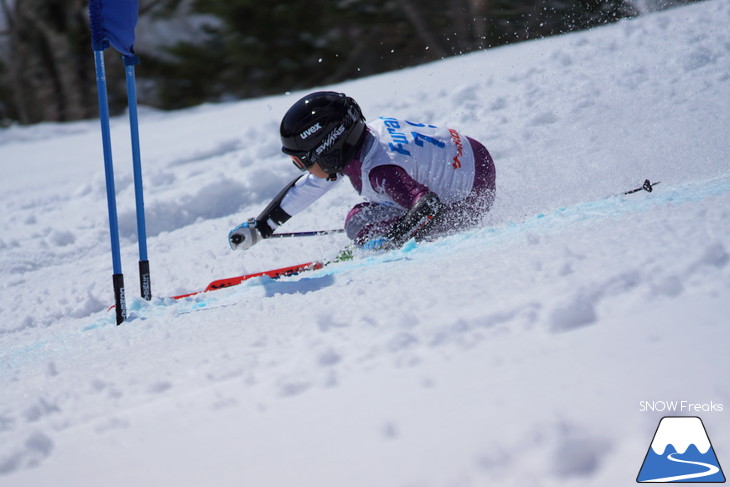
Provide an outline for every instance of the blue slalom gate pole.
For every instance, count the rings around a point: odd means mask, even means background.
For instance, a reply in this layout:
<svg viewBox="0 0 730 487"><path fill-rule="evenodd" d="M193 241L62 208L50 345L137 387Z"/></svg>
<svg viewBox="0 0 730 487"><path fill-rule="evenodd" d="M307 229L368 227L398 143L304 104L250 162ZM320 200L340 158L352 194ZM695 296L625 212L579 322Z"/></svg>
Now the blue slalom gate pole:
<svg viewBox="0 0 730 487"><path fill-rule="evenodd" d="M106 78L103 55L104 50L111 46L124 56L127 75L127 84L132 135L133 158L138 230L140 250L140 278L142 286L142 296L146 299L151 299L151 293L147 255L142 187L137 115L136 90L134 84L134 66L139 61L134 54L135 31L139 12L139 0L89 0L89 24L91 32L92 49L95 55L96 73L103 147L113 266L114 272L113 276L117 325L121 324L127 317L120 253L119 236L109 122L109 113Z"/></svg>
<svg viewBox="0 0 730 487"><path fill-rule="evenodd" d="M135 65L139 63L139 59L135 56L123 55L125 68L132 151L135 194L138 239L139 255L139 270L141 297L146 300L151 300L151 286L150 271L147 250L147 242L143 192L143 188L141 164L138 121L135 75Z"/></svg>
<svg viewBox="0 0 730 487"><path fill-rule="evenodd" d="M108 102L105 69L103 55L103 50L94 50L99 108L102 137L109 221L113 268L113 282L115 298L116 322L118 326L126 319L126 304L120 252L118 220L117 213L111 143Z"/></svg>

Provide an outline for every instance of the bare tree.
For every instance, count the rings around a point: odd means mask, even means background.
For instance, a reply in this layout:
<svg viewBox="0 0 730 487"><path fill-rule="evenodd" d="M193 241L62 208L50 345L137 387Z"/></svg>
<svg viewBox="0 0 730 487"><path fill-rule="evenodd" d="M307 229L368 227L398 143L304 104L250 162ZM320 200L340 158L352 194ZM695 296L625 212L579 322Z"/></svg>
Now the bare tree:
<svg viewBox="0 0 730 487"><path fill-rule="evenodd" d="M444 16L448 16L450 23L446 26L442 26L439 35L446 39L450 54L458 54L468 52L485 47L487 30L487 16L489 12L489 0L452 0L449 4L449 8L444 10ZM413 22L414 26L420 31L421 27ZM442 52L441 57L445 55L444 49L440 48ZM432 35L435 39L438 36Z"/></svg>
<svg viewBox="0 0 730 487"><path fill-rule="evenodd" d="M419 10L412 4L410 0L398 0L398 5L406 17L413 26L417 34L429 48L438 57L445 57L447 53L430 27L422 16Z"/></svg>
<svg viewBox="0 0 730 487"><path fill-rule="evenodd" d="M473 29L473 35L475 43L474 46L477 49L483 49L487 45L486 40L488 32L488 19L490 4L490 0L469 0L469 10L471 17Z"/></svg>
<svg viewBox="0 0 730 487"><path fill-rule="evenodd" d="M96 110L93 59L90 48L90 33L83 0L18 0L12 8L3 0L3 6L8 22L10 54L8 69L8 83L13 94L12 104L21 123L33 123L41 121L63 121L92 117Z"/></svg>

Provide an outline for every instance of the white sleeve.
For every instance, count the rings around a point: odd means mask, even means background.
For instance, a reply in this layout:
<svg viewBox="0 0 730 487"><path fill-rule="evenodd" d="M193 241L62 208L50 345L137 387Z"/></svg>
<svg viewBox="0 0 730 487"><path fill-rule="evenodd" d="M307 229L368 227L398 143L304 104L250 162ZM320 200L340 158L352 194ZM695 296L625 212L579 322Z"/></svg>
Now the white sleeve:
<svg viewBox="0 0 730 487"><path fill-rule="evenodd" d="M327 192L334 187L337 182L342 178L338 177L336 181L328 181L327 179L319 178L311 174L307 174L306 176L298 180L294 186L290 188L282 200L280 204L281 209L292 216L302 211Z"/></svg>

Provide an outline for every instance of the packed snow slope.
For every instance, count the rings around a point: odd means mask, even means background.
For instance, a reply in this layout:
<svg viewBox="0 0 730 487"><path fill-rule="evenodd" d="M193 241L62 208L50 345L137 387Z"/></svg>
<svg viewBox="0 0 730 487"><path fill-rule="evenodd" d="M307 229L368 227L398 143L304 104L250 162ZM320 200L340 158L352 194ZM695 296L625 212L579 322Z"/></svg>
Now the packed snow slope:
<svg viewBox="0 0 730 487"><path fill-rule="evenodd" d="M474 231L277 280L263 279L178 302L161 298L201 289L211 280L329 257L347 244L343 236L269 240L246 252L231 252L225 239L230 228L258 212L297 171L279 151L278 121L301 93L165 113L143 109L141 129L153 302L137 299L137 246L127 118L112 120L122 254L131 319L120 327L114 325L110 246L98 121L9 128L0 132L0 485L5 486L511 486L632 486L662 415L701 416L721 465L730 464L730 120L730 1L713 0L592 30L491 50L327 88L345 91L359 101L367 117L392 116L454 127L482 141L495 156L499 193L492 212ZM283 227L282 231L338 228L358 195L345 183ZM621 194L648 179L661 182L651 193Z"/></svg>

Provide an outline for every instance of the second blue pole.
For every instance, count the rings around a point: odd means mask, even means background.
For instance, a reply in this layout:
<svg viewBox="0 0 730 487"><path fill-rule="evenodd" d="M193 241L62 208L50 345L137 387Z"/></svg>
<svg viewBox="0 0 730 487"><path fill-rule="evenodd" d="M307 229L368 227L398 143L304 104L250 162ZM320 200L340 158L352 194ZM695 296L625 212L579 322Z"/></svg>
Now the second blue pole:
<svg viewBox="0 0 730 487"><path fill-rule="evenodd" d="M135 75L135 65L139 63L139 59L135 56L123 56L125 68L130 126L132 151L136 209L139 255L139 270L141 297L146 300L150 300L152 296L149 262L147 252L147 241L144 204L139 135Z"/></svg>

